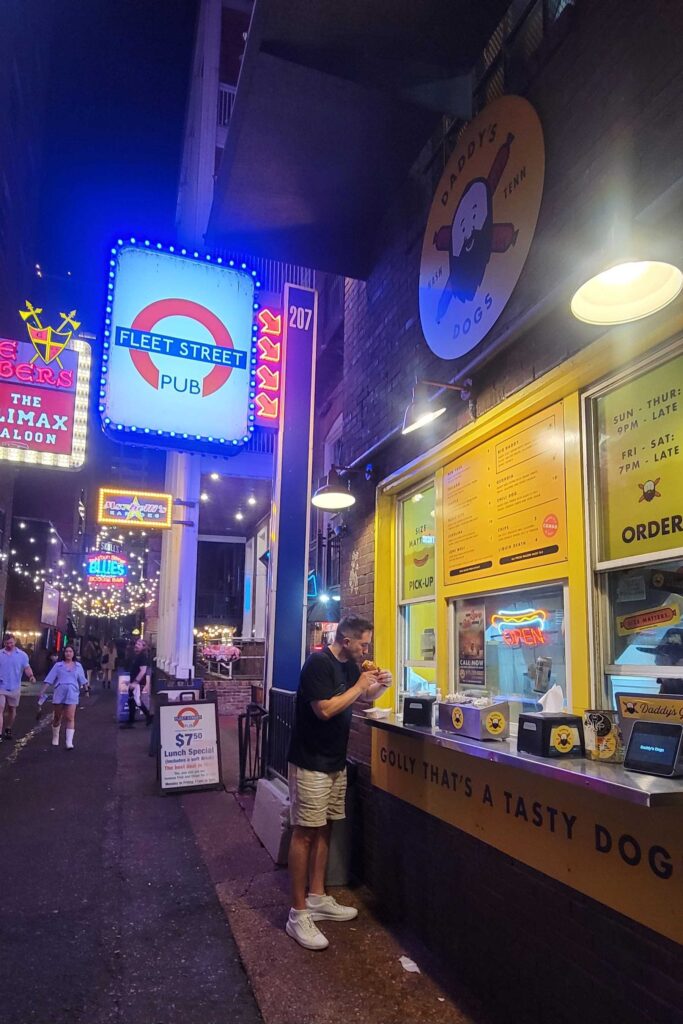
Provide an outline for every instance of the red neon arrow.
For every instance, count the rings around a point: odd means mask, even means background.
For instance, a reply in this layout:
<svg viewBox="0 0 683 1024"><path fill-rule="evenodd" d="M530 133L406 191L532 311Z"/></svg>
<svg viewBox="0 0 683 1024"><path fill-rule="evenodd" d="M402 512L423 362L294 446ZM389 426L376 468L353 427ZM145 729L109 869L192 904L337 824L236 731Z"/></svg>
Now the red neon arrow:
<svg viewBox="0 0 683 1024"><path fill-rule="evenodd" d="M266 394L258 394L256 397L257 414L266 419L277 419L279 414L279 398L272 398Z"/></svg>
<svg viewBox="0 0 683 1024"><path fill-rule="evenodd" d="M258 313L258 319L260 323L262 332L265 334L279 336L281 333L282 328L281 315L276 315L265 308Z"/></svg>
<svg viewBox="0 0 683 1024"><path fill-rule="evenodd" d="M279 371L273 372L267 365L263 365L257 368L257 377L259 382L259 386L265 390L270 391L279 391L280 383L280 375Z"/></svg>
<svg viewBox="0 0 683 1024"><path fill-rule="evenodd" d="M272 362L279 362L281 354L281 344L278 342L273 342L267 337L258 337L259 356L263 361Z"/></svg>

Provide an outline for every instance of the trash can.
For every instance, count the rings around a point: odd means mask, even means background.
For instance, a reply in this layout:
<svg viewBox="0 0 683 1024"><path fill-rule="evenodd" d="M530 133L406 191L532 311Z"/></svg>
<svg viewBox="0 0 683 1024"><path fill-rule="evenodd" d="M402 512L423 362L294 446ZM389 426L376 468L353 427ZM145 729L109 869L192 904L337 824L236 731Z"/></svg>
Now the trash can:
<svg viewBox="0 0 683 1024"><path fill-rule="evenodd" d="M326 885L333 886L344 886L349 885L352 850L352 842L355 811L358 768L355 763L347 763L347 788L345 806L345 819L332 822L329 857L326 878Z"/></svg>

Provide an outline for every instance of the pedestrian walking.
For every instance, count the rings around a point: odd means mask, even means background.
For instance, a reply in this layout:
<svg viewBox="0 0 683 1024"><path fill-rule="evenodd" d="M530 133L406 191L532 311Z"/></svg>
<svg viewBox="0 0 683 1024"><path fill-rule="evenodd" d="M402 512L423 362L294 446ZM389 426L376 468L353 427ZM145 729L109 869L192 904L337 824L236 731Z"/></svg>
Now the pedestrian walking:
<svg viewBox="0 0 683 1024"><path fill-rule="evenodd" d="M325 881L332 821L345 818L346 759L353 703L361 697L374 699L393 683L391 673L364 662L372 639L372 623L358 616L348 615L340 621L332 644L311 654L303 665L295 705L295 718L288 758L288 775L291 820L293 831L289 852L289 862L292 902L285 931L302 946L312 950L324 950L330 943L314 923L321 920L348 921L358 916L355 908L341 905L325 891Z"/></svg>
<svg viewBox="0 0 683 1024"><path fill-rule="evenodd" d="M54 685L53 699L52 746L59 746L61 724L64 720L65 727L66 749L72 751L75 731L75 713L79 702L80 690L87 687L87 679L80 663L76 661L75 650L70 644L63 649L63 660L57 662L48 673L39 697L39 705L43 702L47 688Z"/></svg>
<svg viewBox="0 0 683 1024"><path fill-rule="evenodd" d="M137 639L134 648L134 655L131 667L130 677L129 696L133 699L129 701L129 717L126 727L133 728L136 710L141 710L145 717L147 726L151 725L153 717L141 698L151 663L150 655L146 642L142 639Z"/></svg>
<svg viewBox="0 0 683 1024"><path fill-rule="evenodd" d="M87 678L86 691L89 696L91 689L91 685L97 670L98 662L97 654L94 642L92 637L88 637L81 653L82 667Z"/></svg>
<svg viewBox="0 0 683 1024"><path fill-rule="evenodd" d="M28 655L22 650L16 647L16 637L8 632L4 637L3 648L0 652L0 725L1 739L5 741L12 741L12 730L20 700L22 675L26 674L29 681L35 682L35 677L29 663Z"/></svg>
<svg viewBox="0 0 683 1024"><path fill-rule="evenodd" d="M117 662L117 648L113 639L104 646L101 661L103 673L103 688L111 688L112 678Z"/></svg>

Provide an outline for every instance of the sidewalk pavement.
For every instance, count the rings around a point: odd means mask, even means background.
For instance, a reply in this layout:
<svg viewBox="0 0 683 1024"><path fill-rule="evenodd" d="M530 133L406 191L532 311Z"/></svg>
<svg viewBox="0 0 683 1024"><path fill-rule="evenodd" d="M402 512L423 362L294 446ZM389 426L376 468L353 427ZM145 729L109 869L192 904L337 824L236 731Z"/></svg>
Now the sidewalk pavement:
<svg viewBox="0 0 683 1024"><path fill-rule="evenodd" d="M349 923L321 923L331 945L324 953L304 950L283 932L290 903L286 870L276 867L249 825L254 798L237 793L237 747L235 718L221 718L220 727L225 791L188 794L180 797L206 866L224 910L266 1024L433 1024L485 1024L486 1018L478 1005L465 993L451 994L436 981L436 970L425 950L396 936L382 924L368 889L335 888L334 894L341 902L359 907L359 918ZM422 973L407 973L398 959L404 954L416 961Z"/></svg>
<svg viewBox="0 0 683 1024"><path fill-rule="evenodd" d="M263 1024L229 929L179 800L157 795L154 760L148 757L149 729L119 730L114 720L114 693L96 688L77 713L74 752L51 746L50 713L35 723L36 703L27 686L14 727L14 741L0 743L0 951L0 1020L5 1024L213 1024Z"/></svg>

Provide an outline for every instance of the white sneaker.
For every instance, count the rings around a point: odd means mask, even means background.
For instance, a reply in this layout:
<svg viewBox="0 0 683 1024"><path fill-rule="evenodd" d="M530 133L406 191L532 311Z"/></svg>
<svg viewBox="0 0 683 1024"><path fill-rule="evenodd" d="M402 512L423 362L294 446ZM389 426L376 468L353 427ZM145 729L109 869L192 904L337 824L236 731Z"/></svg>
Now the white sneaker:
<svg viewBox="0 0 683 1024"><path fill-rule="evenodd" d="M355 919L358 915L358 910L353 907L341 905L331 895L309 895L306 900L306 904L307 908L310 912L313 921L324 920L349 921Z"/></svg>
<svg viewBox="0 0 683 1024"><path fill-rule="evenodd" d="M329 941L316 926L310 913L300 911L296 912L290 910L285 929L287 934L303 947L312 950L323 950L328 947Z"/></svg>

